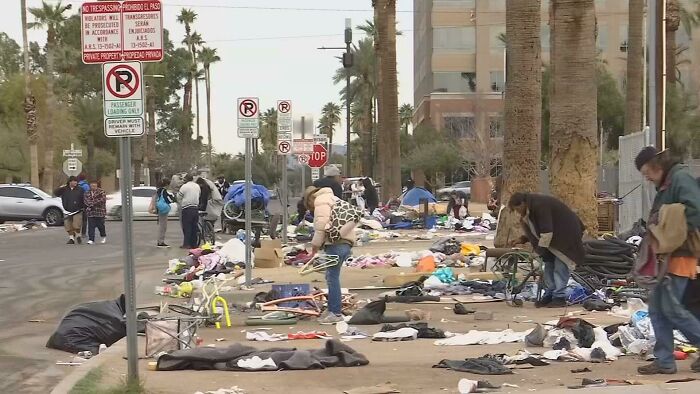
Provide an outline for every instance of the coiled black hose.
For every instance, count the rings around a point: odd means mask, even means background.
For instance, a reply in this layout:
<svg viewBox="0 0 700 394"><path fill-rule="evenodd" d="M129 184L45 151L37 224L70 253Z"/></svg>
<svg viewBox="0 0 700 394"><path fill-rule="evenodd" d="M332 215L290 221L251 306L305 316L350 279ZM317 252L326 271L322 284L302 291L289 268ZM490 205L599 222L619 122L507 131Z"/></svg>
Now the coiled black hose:
<svg viewBox="0 0 700 394"><path fill-rule="evenodd" d="M602 240L596 240L584 241L584 247L586 254L583 263L577 266L576 272L586 277L593 276L602 281L609 279L625 279L632 270L637 252L637 247L622 240L612 237L607 237Z"/></svg>

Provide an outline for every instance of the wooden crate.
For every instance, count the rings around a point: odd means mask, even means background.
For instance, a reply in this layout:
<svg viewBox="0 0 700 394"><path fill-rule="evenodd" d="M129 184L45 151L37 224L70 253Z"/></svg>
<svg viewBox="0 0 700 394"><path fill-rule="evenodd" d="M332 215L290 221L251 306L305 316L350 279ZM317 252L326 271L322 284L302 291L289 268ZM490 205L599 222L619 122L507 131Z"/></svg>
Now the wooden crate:
<svg viewBox="0 0 700 394"><path fill-rule="evenodd" d="M598 199L598 216L597 214L598 224L599 228L598 229L599 233L613 233L616 231L617 215L617 210L616 199L607 198Z"/></svg>

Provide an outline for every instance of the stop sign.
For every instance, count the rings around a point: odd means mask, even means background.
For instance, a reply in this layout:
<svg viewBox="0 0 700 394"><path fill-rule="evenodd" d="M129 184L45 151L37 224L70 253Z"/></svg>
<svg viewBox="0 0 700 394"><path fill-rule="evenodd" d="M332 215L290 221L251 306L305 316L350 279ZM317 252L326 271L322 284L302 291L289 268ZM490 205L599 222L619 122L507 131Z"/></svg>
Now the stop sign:
<svg viewBox="0 0 700 394"><path fill-rule="evenodd" d="M321 144L315 144L313 147L313 151L310 155L308 162L309 167L314 168L320 168L326 165L328 160L328 154L327 150L325 146Z"/></svg>

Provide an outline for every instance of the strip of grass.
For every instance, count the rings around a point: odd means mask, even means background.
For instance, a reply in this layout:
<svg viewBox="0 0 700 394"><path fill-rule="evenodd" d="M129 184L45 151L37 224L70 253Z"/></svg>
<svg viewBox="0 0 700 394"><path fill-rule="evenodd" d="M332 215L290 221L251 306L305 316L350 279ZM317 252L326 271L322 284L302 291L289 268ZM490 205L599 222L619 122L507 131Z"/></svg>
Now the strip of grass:
<svg viewBox="0 0 700 394"><path fill-rule="evenodd" d="M115 386L106 388L102 387L101 381L103 377L103 372L101 368L96 368L91 371L73 387L69 394L148 394L141 382L138 382L130 384L124 381Z"/></svg>

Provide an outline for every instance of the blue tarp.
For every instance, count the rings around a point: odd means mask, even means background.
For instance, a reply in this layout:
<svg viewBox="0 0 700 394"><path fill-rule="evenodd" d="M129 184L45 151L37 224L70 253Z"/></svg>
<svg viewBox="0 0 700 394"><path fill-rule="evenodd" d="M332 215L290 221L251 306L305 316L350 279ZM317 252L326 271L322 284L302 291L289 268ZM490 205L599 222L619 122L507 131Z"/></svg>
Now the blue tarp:
<svg viewBox="0 0 700 394"><path fill-rule="evenodd" d="M237 184L230 187L224 199L224 203L225 203L232 199L236 206L241 207L245 205L245 184ZM265 186L252 184L252 189L251 200L254 202L263 202L265 207L269 204L270 197L269 193Z"/></svg>
<svg viewBox="0 0 700 394"><path fill-rule="evenodd" d="M421 199L427 199L429 203L436 203L437 201L435 197L431 193L425 189L419 187L415 187L405 193L402 197L401 205L408 206L418 206Z"/></svg>

